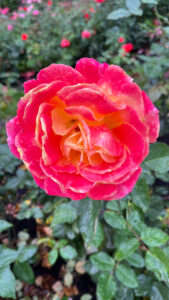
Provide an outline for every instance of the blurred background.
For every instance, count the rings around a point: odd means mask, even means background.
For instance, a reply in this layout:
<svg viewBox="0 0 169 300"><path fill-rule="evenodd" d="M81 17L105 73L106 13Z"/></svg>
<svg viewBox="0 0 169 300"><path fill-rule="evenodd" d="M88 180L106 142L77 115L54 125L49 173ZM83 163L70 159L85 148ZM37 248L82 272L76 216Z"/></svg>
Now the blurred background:
<svg viewBox="0 0 169 300"><path fill-rule="evenodd" d="M4 257L8 257L8 265L12 264L12 268L17 280L16 288L11 273L6 283L10 282L10 288L6 287L6 292L2 292L1 285L4 281L0 280L0 296L9 299L14 298L16 293L18 299L32 300L45 299L80 299L85 300L96 299L95 269L88 260L85 269L83 266L87 260L79 230L75 208L66 201L64 209L58 207L64 200L48 196L34 184L31 176L19 160L11 154L6 144L5 123L16 114L17 102L23 94L23 82L35 77L38 71L52 63L61 63L75 66L77 60L82 57L91 57L96 59L100 62L119 65L146 91L151 99L160 110L161 128L159 141L169 143L169 0L69 0L65 1L53 0L0 0L0 213L1 219L6 219L9 223L0 228L0 232L9 228L13 225L12 231L0 235L1 244L6 246L6 254L0 255L0 269L2 266ZM147 182L156 193L156 210L162 217L167 215L161 201L162 197L168 197L167 187L169 180L168 175L151 174L147 171ZM146 293L137 292L135 297L132 290L119 285L119 291L115 299L122 300L142 299ZM103 241L102 227L99 232L94 246L96 250ZM16 258L16 249L23 248L20 254L20 259ZM153 185L157 178L161 180L157 187ZM111 249L111 241L108 237L108 249ZM149 219L157 224L156 216ZM151 298L151 300L158 299L168 299L167 293L165 298ZM67 224L67 215L69 211L69 224ZM105 235L109 236L108 228Z"/></svg>
<svg viewBox="0 0 169 300"><path fill-rule="evenodd" d="M124 68L134 79L141 87L147 91L153 102L157 101L156 105L163 108L165 113L169 106L168 94L169 62L169 1L163 0L72 0L63 1L55 0L51 1L43 0L0 0L0 86L1 100L0 104L1 112L0 118L2 119L4 114L16 106L14 102L15 94L18 101L18 93L23 92L22 85L24 81L35 77L38 71L52 63L62 63L74 66L77 60L82 57L92 57L102 62L106 62L110 64L117 64ZM169 126L165 116L163 116L161 134L167 134ZM11 92L13 96L13 102L9 104Z"/></svg>

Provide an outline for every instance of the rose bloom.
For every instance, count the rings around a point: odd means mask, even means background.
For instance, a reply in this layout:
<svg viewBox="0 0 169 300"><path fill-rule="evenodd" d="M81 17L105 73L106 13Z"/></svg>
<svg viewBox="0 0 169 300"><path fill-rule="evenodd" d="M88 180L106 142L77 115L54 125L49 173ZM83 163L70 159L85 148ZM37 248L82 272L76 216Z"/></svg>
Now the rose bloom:
<svg viewBox="0 0 169 300"><path fill-rule="evenodd" d="M9 24L7 26L7 30L10 31L14 30L13 29L13 25Z"/></svg>
<svg viewBox="0 0 169 300"><path fill-rule="evenodd" d="M21 39L24 41L28 39L28 35L26 33L22 33L24 34L21 34Z"/></svg>
<svg viewBox="0 0 169 300"><path fill-rule="evenodd" d="M70 41L65 38L64 37L61 41L60 46L63 48L71 46L70 45Z"/></svg>
<svg viewBox="0 0 169 300"><path fill-rule="evenodd" d="M0 12L2 15L6 15L9 11L9 8L7 7L3 9L0 8Z"/></svg>
<svg viewBox="0 0 169 300"><path fill-rule="evenodd" d="M133 48L133 44L129 43L122 45L121 49L122 48L125 52L131 52L132 51L134 47Z"/></svg>
<svg viewBox="0 0 169 300"><path fill-rule="evenodd" d="M81 37L85 39L87 39L91 37L91 33L87 30L85 30L81 33Z"/></svg>
<svg viewBox="0 0 169 300"><path fill-rule="evenodd" d="M118 40L119 43L123 43L125 41L124 37L119 37Z"/></svg>
<svg viewBox="0 0 169 300"><path fill-rule="evenodd" d="M48 1L48 6L52 6L52 1Z"/></svg>
<svg viewBox="0 0 169 300"><path fill-rule="evenodd" d="M98 3L102 3L106 1L107 0L93 0Z"/></svg>
<svg viewBox="0 0 169 300"><path fill-rule="evenodd" d="M20 99L16 116L7 123L8 144L13 154L22 160L32 175L36 183L50 195L68 197L74 200L80 200L87 196L96 200L107 200L120 199L130 192L138 179L141 172L140 165L149 152L149 143L155 142L159 132L159 122L158 111L146 94L120 67L115 65L101 64L94 59L84 58L78 61L75 68L61 64L53 64L39 72L36 80L30 80L24 83L25 96Z"/></svg>
<svg viewBox="0 0 169 300"><path fill-rule="evenodd" d="M85 19L90 19L90 14L89 13L85 13L84 16Z"/></svg>
<svg viewBox="0 0 169 300"><path fill-rule="evenodd" d="M25 18L25 14L24 13L20 13L19 16L21 18Z"/></svg>
<svg viewBox="0 0 169 300"><path fill-rule="evenodd" d="M39 15L39 10L34 10L32 13L32 15L36 16Z"/></svg>
<svg viewBox="0 0 169 300"><path fill-rule="evenodd" d="M95 13L95 11L93 7L90 7L90 11L91 13Z"/></svg>

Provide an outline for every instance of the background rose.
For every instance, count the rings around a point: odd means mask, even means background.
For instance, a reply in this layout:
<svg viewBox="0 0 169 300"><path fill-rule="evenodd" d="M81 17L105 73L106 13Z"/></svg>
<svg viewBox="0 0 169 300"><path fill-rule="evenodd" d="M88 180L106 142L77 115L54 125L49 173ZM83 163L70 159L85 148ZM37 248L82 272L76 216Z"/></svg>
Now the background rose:
<svg viewBox="0 0 169 300"><path fill-rule="evenodd" d="M13 154L22 159L32 174L37 184L49 194L69 197L74 200L78 200L88 196L94 199L112 200L121 198L131 191L141 172L140 164L147 155L149 150L149 143L156 141L159 129L158 111L147 96L120 67L104 63L100 64L93 59L84 58L78 61L75 69L65 65L53 64L39 72L36 80L31 80L25 83L25 96L19 101L17 116L7 123L8 144Z"/></svg>

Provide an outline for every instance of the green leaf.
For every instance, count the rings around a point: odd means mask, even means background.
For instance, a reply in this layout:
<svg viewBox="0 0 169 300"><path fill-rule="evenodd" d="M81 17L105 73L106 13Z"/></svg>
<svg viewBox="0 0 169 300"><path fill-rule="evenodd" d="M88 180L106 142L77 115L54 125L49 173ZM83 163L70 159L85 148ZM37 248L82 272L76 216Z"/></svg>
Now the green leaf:
<svg viewBox="0 0 169 300"><path fill-rule="evenodd" d="M76 209L69 203L64 203L57 206L56 207L54 213L53 219L51 225L53 227L54 227L58 224L65 223L72 223L76 220L77 216Z"/></svg>
<svg viewBox="0 0 169 300"><path fill-rule="evenodd" d="M149 295L150 290L152 286L152 278L145 275L145 274L141 274L137 277L139 285L135 290L136 297L137 296L145 296Z"/></svg>
<svg viewBox="0 0 169 300"><path fill-rule="evenodd" d="M32 216L36 219L37 218L38 219L43 218L43 214L40 208L36 206L37 207L33 207L31 210Z"/></svg>
<svg viewBox="0 0 169 300"><path fill-rule="evenodd" d="M58 253L57 249L52 249L48 254L48 260L51 266L54 265L58 257Z"/></svg>
<svg viewBox="0 0 169 300"><path fill-rule="evenodd" d="M146 267L147 269L152 271L158 279L160 281L165 281L169 283L169 262L168 258L165 254L163 250L159 248L151 248L151 253L150 251L146 253L145 260Z"/></svg>
<svg viewBox="0 0 169 300"><path fill-rule="evenodd" d="M121 18L129 17L130 16L130 12L128 10L121 8L119 9L118 9L110 13L107 17L108 20L117 20Z"/></svg>
<svg viewBox="0 0 169 300"><path fill-rule="evenodd" d="M114 266L114 261L112 257L106 253L104 252L99 252L99 253L91 255L90 257L92 264L98 268L99 270L106 271L112 271Z"/></svg>
<svg viewBox="0 0 169 300"><path fill-rule="evenodd" d="M135 232L136 230L136 233L140 235L142 231L146 226L144 222L143 221L143 217L141 213L136 209L132 209L132 211L131 211L129 215L128 213L127 220L127 221L132 228L133 228Z"/></svg>
<svg viewBox="0 0 169 300"><path fill-rule="evenodd" d="M143 268L144 266L144 260L142 256L140 254L136 253L133 253L127 257L127 261L130 265L135 267L138 268Z"/></svg>
<svg viewBox="0 0 169 300"><path fill-rule="evenodd" d="M161 142L153 144L150 146L150 150L149 154L145 160L146 165L152 170L159 173L163 173L168 171L169 169L169 146L163 143L159 143Z"/></svg>
<svg viewBox="0 0 169 300"><path fill-rule="evenodd" d="M24 262L28 260L32 257L33 257L37 250L38 249L37 246L33 245L31 245L23 247L18 250L18 255L17 260L20 262Z"/></svg>
<svg viewBox="0 0 169 300"><path fill-rule="evenodd" d="M153 285L151 289L150 295L150 299L153 300L169 300L169 288L162 284L163 283L159 283L155 282L157 283L153 283Z"/></svg>
<svg viewBox="0 0 169 300"><path fill-rule="evenodd" d="M113 235L113 239L114 243L113 243L116 249L118 249L121 243L126 242L129 240L127 239L133 238L133 233L128 229L130 228L126 228L122 230L116 230L114 234ZM109 233L111 234L110 238L112 238L112 231Z"/></svg>
<svg viewBox="0 0 169 300"><path fill-rule="evenodd" d="M118 201L120 200L115 201L117 200L112 200L114 201L109 201L106 206L107 210L113 210L118 212L119 210Z"/></svg>
<svg viewBox="0 0 169 300"><path fill-rule="evenodd" d="M134 14L137 15L142 15L142 11L143 10L139 9L141 3L140 0L126 0L126 5L129 11Z"/></svg>
<svg viewBox="0 0 169 300"><path fill-rule="evenodd" d="M10 150L9 149L8 145L4 144L1 144L0 147L0 171L3 170L7 171L5 172L13 173L17 165L18 166L20 164L20 160L18 158L14 157Z"/></svg>
<svg viewBox="0 0 169 300"><path fill-rule="evenodd" d="M104 239L104 233L103 226L99 220L98 220L96 228L96 232L94 236L93 240L91 244L88 248L88 253L91 253L96 252L101 245Z"/></svg>
<svg viewBox="0 0 169 300"><path fill-rule="evenodd" d="M32 268L27 262L19 263L21 262L16 262L14 265L13 270L15 275L19 280L29 283L29 284L33 284L35 279L34 273Z"/></svg>
<svg viewBox="0 0 169 300"><path fill-rule="evenodd" d="M162 245L166 243L169 239L169 237L165 232L158 228L154 228L146 227L148 228L144 228L141 234L141 238L144 242L146 244L151 247L157 247Z"/></svg>
<svg viewBox="0 0 169 300"><path fill-rule="evenodd" d="M158 0L142 0L142 3L147 4L158 4Z"/></svg>
<svg viewBox="0 0 169 300"><path fill-rule="evenodd" d="M128 9L132 11L132 10L137 9L139 8L141 3L140 4L140 0L126 0L126 5Z"/></svg>
<svg viewBox="0 0 169 300"><path fill-rule="evenodd" d="M134 204L139 207L144 211L142 212L146 212L149 206L150 201L149 192L148 186L145 179L141 178L137 181L137 182L133 190L132 191L132 199Z"/></svg>
<svg viewBox="0 0 169 300"><path fill-rule="evenodd" d="M131 254L139 247L139 243L137 239L135 238L131 238L126 241L121 243L118 248L117 252L115 254L115 259L120 261L126 258Z"/></svg>
<svg viewBox="0 0 169 300"><path fill-rule="evenodd" d="M77 252L75 248L71 246L67 245L69 246L66 246L60 249L60 254L62 257L63 258L67 260L68 259L70 260L75 258L77 256Z"/></svg>
<svg viewBox="0 0 169 300"><path fill-rule="evenodd" d="M10 264L15 261L18 255L17 251L16 251L12 249L6 248L2 248L0 251L0 268L2 268L9 265Z"/></svg>
<svg viewBox="0 0 169 300"><path fill-rule="evenodd" d="M134 300L134 295L132 289L126 287L119 282L118 282L115 298L117 300Z"/></svg>
<svg viewBox="0 0 169 300"><path fill-rule="evenodd" d="M16 299L15 290L15 284L16 286L15 278L9 267L5 267L5 268L0 269L0 296L7 299L8 298Z"/></svg>
<svg viewBox="0 0 169 300"><path fill-rule="evenodd" d="M114 279L112 275L108 273L102 273L99 277L97 288L97 299L100 300L110 300L114 297L116 290L116 285Z"/></svg>
<svg viewBox="0 0 169 300"><path fill-rule="evenodd" d="M136 275L134 271L129 267L123 264L118 264L120 265L117 265L116 271L116 275L119 281L123 283L122 284L126 286L131 288L135 288L138 287L138 283Z"/></svg>
<svg viewBox="0 0 169 300"><path fill-rule="evenodd" d="M86 199L81 200L80 212L79 219L80 231L87 246L90 246L93 242L95 238L98 224L98 216L102 205L102 201L98 200L99 201L96 200L94 201L89 198L84 198Z"/></svg>
<svg viewBox="0 0 169 300"><path fill-rule="evenodd" d="M8 222L4 220L0 220L0 233L8 229L13 226L13 225Z"/></svg>
<svg viewBox="0 0 169 300"><path fill-rule="evenodd" d="M164 216L164 204L162 200L163 200L162 197L156 194L152 196L151 197L151 202L148 210L146 214L151 221L156 221L156 218L157 220L159 216Z"/></svg>
<svg viewBox="0 0 169 300"><path fill-rule="evenodd" d="M126 227L125 220L123 216L116 213L117 212L111 211L105 211L104 214L104 218L107 223L108 224L114 228L119 229L125 229Z"/></svg>

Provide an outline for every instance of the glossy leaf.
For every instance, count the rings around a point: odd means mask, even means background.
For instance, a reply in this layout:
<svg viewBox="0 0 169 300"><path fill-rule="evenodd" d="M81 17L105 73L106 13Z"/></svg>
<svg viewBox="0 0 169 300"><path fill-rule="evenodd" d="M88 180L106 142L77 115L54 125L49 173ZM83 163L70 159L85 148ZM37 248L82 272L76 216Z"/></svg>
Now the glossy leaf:
<svg viewBox="0 0 169 300"><path fill-rule="evenodd" d="M0 233L8 229L13 226L13 225L8 222L4 220L0 220Z"/></svg>
<svg viewBox="0 0 169 300"><path fill-rule="evenodd" d="M34 273L32 268L27 262L19 263L21 262L16 262L14 265L13 270L15 275L19 280L29 283L29 284L33 284L35 279Z"/></svg>
<svg viewBox="0 0 169 300"><path fill-rule="evenodd" d="M152 283L153 279L150 277L144 274L141 274L137 277L139 285L138 286L135 290L135 292L136 296L145 296L149 295L152 285Z"/></svg>
<svg viewBox="0 0 169 300"><path fill-rule="evenodd" d="M67 260L68 259L70 260L75 258L77 256L77 252L75 248L71 246L67 245L69 246L66 246L60 249L60 254L62 257L63 258Z"/></svg>
<svg viewBox="0 0 169 300"><path fill-rule="evenodd" d="M17 260L20 262L24 262L28 260L32 257L33 257L37 250L37 246L33 245L31 245L23 247L18 250L18 255Z"/></svg>
<svg viewBox="0 0 169 300"><path fill-rule="evenodd" d="M152 271L160 281L165 281L169 283L169 262L168 258L165 254L163 250L159 248L151 248L151 253L150 251L146 253L145 260L146 267L147 269Z"/></svg>
<svg viewBox="0 0 169 300"><path fill-rule="evenodd" d="M104 214L104 218L107 223L108 224L112 227L118 229L124 229L126 226L124 217L121 215L120 215L113 211L105 211Z"/></svg>
<svg viewBox="0 0 169 300"><path fill-rule="evenodd" d="M158 228L154 228L146 227L148 228L144 228L141 234L141 238L144 242L146 244L151 247L157 247L162 245L166 243L169 239L169 234L168 236L165 232Z"/></svg>
<svg viewBox="0 0 169 300"><path fill-rule="evenodd" d="M131 238L126 241L121 243L118 248L117 252L115 254L115 259L120 261L126 258L131 254L139 247L139 243L137 239L135 238Z"/></svg>
<svg viewBox="0 0 169 300"><path fill-rule="evenodd" d="M130 16L130 12L128 10L121 8L118 9L110 13L107 18L109 20L117 20L121 18L125 18Z"/></svg>
<svg viewBox="0 0 169 300"><path fill-rule="evenodd" d="M0 268L2 268L9 265L10 264L15 261L18 255L17 251L16 251L12 249L6 248L2 248L0 251Z"/></svg>
<svg viewBox="0 0 169 300"><path fill-rule="evenodd" d="M90 257L92 264L98 268L99 270L106 271L112 271L114 266L114 261L112 257L106 253L104 252L100 252L98 253L90 256Z"/></svg>
<svg viewBox="0 0 169 300"><path fill-rule="evenodd" d="M169 300L169 288L164 285L165 284L160 283L157 283L157 282L153 284L151 289L150 296L150 300Z"/></svg>
<svg viewBox="0 0 169 300"><path fill-rule="evenodd" d="M73 223L77 217L76 209L68 203L64 203L57 206L56 207L54 213L53 219L51 225L53 227L54 227L58 224L63 223Z"/></svg>
<svg viewBox="0 0 169 300"><path fill-rule="evenodd" d="M152 170L156 172L163 173L169 170L169 146L163 143L156 143L151 145L150 150L148 157L144 161L148 167Z"/></svg>
<svg viewBox="0 0 169 300"><path fill-rule="evenodd" d="M80 213L79 219L80 231L87 246L90 246L93 242L95 238L98 224L98 216L102 205L102 201L96 200L94 201L89 198L84 198L86 199L81 200Z"/></svg>
<svg viewBox="0 0 169 300"><path fill-rule="evenodd" d="M50 264L50 265L54 265L57 260L58 256L58 252L57 249L52 249L48 254L48 260Z"/></svg>
<svg viewBox="0 0 169 300"><path fill-rule="evenodd" d="M135 205L139 207L144 211L142 212L146 212L149 206L150 201L149 192L148 186L145 179L140 178L137 182L132 192L132 199Z"/></svg>
<svg viewBox="0 0 169 300"><path fill-rule="evenodd" d="M122 264L118 264L116 269L116 273L115 273L119 281L124 285L131 288L135 288L138 287L138 283L136 275L133 269L132 269L126 265Z"/></svg>
<svg viewBox="0 0 169 300"><path fill-rule="evenodd" d="M5 267L0 269L0 296L6 299L9 298L15 299L16 298L15 291L15 284L16 286L15 278L9 267Z"/></svg>
<svg viewBox="0 0 169 300"><path fill-rule="evenodd" d="M129 255L126 260L127 260L128 263L132 266L138 268L143 268L144 266L144 260L142 256L140 254L136 253L133 253Z"/></svg>
<svg viewBox="0 0 169 300"><path fill-rule="evenodd" d="M114 279L112 275L108 273L102 273L99 277L97 288L97 299L100 300L110 300L114 297L116 289L116 285Z"/></svg>

